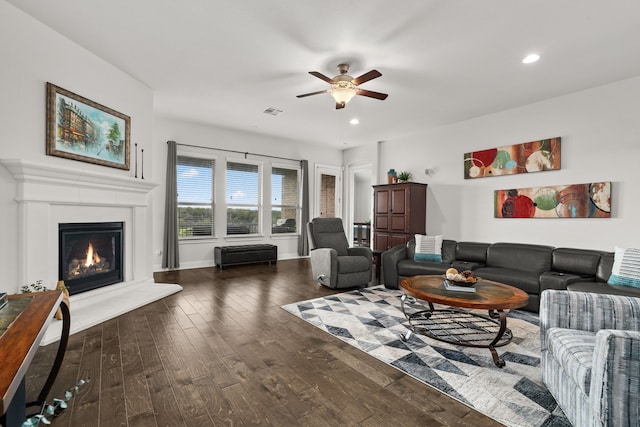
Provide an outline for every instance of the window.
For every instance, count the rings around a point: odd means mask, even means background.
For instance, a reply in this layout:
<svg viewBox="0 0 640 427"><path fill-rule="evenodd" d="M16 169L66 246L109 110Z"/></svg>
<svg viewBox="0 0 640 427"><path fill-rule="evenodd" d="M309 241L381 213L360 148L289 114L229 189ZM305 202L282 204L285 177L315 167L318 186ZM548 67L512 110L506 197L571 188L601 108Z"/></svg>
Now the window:
<svg viewBox="0 0 640 427"><path fill-rule="evenodd" d="M260 214L261 210L260 201L261 197L260 186L260 176L259 165L253 164L228 161L226 172L226 194L227 216L227 235L239 235L258 234L260 230Z"/></svg>
<svg viewBox="0 0 640 427"><path fill-rule="evenodd" d="M214 180L215 160L183 156L178 156L176 165L178 201L178 234L180 238L212 237L214 229Z"/></svg>
<svg viewBox="0 0 640 427"><path fill-rule="evenodd" d="M272 233L297 233L297 221L299 208L298 185L298 170L289 168L277 167L273 167L271 177L271 205Z"/></svg>

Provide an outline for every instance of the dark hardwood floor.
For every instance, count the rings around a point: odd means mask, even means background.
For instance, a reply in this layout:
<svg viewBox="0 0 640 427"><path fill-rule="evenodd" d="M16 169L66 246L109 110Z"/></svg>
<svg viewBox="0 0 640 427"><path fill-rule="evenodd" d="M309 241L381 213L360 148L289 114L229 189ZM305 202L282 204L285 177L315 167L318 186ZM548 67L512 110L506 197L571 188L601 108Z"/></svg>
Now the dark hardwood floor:
<svg viewBox="0 0 640 427"><path fill-rule="evenodd" d="M63 366L50 397L59 397L80 378L90 377L92 382L82 387L65 412L52 423L56 426L237 426L254 425L277 426L501 426L492 420L282 310L280 305L337 293L313 283L308 259L280 261L275 266L263 265L231 267L222 271L212 268L155 273L156 282L180 283L185 289L181 292L71 336ZM56 343L39 349L27 375L28 399L34 399L47 374L57 347Z"/></svg>

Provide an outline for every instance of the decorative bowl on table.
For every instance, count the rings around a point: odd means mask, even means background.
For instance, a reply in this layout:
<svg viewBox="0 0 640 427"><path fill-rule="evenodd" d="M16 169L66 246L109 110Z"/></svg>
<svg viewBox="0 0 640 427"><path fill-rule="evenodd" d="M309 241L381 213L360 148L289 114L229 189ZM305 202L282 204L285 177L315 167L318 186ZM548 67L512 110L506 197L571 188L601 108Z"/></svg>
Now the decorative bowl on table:
<svg viewBox="0 0 640 427"><path fill-rule="evenodd" d="M459 286L471 287L477 283L478 279L474 272L470 270L466 270L459 273L455 268L449 268L445 274L445 278L454 285Z"/></svg>

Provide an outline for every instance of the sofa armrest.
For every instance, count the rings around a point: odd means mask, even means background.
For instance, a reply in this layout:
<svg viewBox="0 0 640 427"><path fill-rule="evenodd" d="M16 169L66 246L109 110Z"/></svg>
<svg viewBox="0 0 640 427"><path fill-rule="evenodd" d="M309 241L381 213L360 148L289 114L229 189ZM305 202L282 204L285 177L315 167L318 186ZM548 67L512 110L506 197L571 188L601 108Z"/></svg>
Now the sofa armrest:
<svg viewBox="0 0 640 427"><path fill-rule="evenodd" d="M454 260L451 264L451 267L457 269L459 272L467 270L474 270L485 266L485 264L479 262Z"/></svg>
<svg viewBox="0 0 640 427"><path fill-rule="evenodd" d="M407 249L406 244L399 244L382 253L382 265L385 287L391 289L398 289L399 276L397 265L399 261L407 258Z"/></svg>
<svg viewBox="0 0 640 427"><path fill-rule="evenodd" d="M565 273L552 271L548 271L542 273L539 278L540 286L540 293L546 289L566 290L568 285L576 282L582 280L580 276L572 274Z"/></svg>
<svg viewBox="0 0 640 427"><path fill-rule="evenodd" d="M311 251L310 252L313 279L326 286L335 287L337 282L337 261L338 255L336 250L331 248L318 248Z"/></svg>
<svg viewBox="0 0 640 427"><path fill-rule="evenodd" d="M347 249L349 257L350 256L362 256L366 257L369 261L371 264L372 260L372 251L370 248L366 247L351 247Z"/></svg>
<svg viewBox="0 0 640 427"><path fill-rule="evenodd" d="M546 331L553 327L572 329L594 332L604 329L612 329L636 331L640 331L640 298L617 295L599 294L595 293L548 289L542 292L540 308L541 351L547 350Z"/></svg>
<svg viewBox="0 0 640 427"><path fill-rule="evenodd" d="M599 425L608 426L616 426L629 425L630 420L638 420L638 407L640 407L640 373L638 355L640 351L640 331L613 330L607 329L599 331L596 335L596 344L593 359L591 383L589 393L595 418L599 421Z"/></svg>

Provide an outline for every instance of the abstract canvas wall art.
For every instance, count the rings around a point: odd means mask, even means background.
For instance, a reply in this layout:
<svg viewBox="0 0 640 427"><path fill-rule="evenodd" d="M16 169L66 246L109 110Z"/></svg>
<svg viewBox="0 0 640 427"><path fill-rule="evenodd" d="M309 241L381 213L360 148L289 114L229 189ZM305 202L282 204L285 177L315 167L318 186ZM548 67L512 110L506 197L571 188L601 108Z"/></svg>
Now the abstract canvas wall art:
<svg viewBox="0 0 640 427"><path fill-rule="evenodd" d="M611 182L596 182L592 183L502 190L496 190L494 194L494 218L611 218Z"/></svg>
<svg viewBox="0 0 640 427"><path fill-rule="evenodd" d="M466 153L464 157L464 178L469 179L505 175L554 170L559 170L561 166L561 138L557 137L519 144Z"/></svg>

